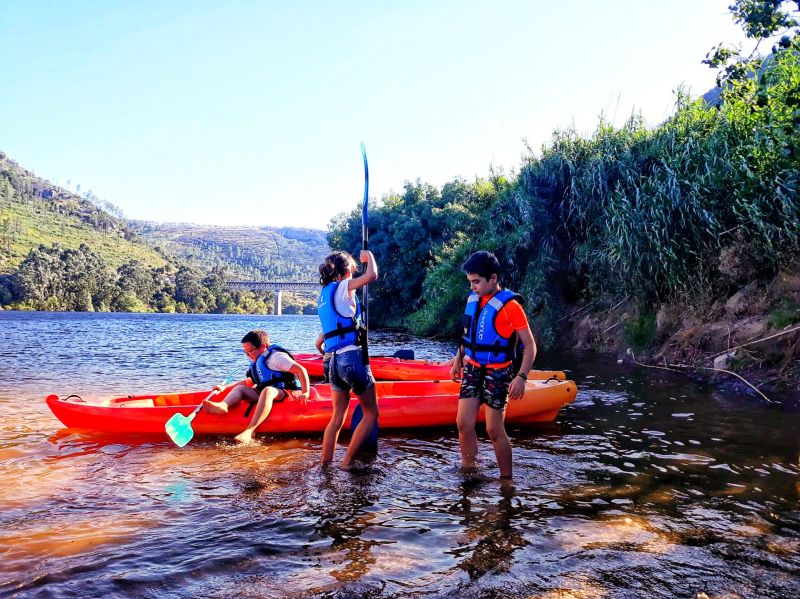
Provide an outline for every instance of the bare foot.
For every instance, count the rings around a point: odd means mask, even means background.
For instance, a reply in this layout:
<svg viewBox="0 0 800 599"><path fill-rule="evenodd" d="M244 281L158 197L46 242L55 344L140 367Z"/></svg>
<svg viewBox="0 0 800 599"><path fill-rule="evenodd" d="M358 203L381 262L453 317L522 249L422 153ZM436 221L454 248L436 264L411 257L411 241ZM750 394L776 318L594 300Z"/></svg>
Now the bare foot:
<svg viewBox="0 0 800 599"><path fill-rule="evenodd" d="M204 408L208 413L213 414L226 414L228 411L228 405L225 401L218 402L214 402L210 400L205 400L203 403Z"/></svg>
<svg viewBox="0 0 800 599"><path fill-rule="evenodd" d="M244 445L249 444L253 442L252 435L254 434L250 431L246 430L234 437L234 441L238 444Z"/></svg>

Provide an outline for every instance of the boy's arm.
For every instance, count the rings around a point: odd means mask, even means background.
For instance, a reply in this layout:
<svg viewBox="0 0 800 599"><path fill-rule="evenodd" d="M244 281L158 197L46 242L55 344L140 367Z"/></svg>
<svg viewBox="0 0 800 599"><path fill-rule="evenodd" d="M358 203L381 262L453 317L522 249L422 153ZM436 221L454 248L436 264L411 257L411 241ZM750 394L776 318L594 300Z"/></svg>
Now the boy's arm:
<svg viewBox="0 0 800 599"><path fill-rule="evenodd" d="M301 384L300 402L304 404L309 397L310 385L308 374L306 368L294 361L292 361L292 365L289 369L289 372L296 375L299 379Z"/></svg>
<svg viewBox="0 0 800 599"><path fill-rule="evenodd" d="M528 373L531 369L537 353L537 347L533 336L529 326L524 329L516 331L519 339L523 343L524 347L522 362L520 368L519 373L524 374L526 379Z"/></svg>
<svg viewBox="0 0 800 599"><path fill-rule="evenodd" d="M324 354L324 337L322 333L320 333L317 338L315 342L315 346L319 352L320 354Z"/></svg>
<svg viewBox="0 0 800 599"><path fill-rule="evenodd" d="M516 331L518 338L524 345L524 351L522 361L519 372L515 374L509 386L508 396L510 400L520 399L523 397L528 374L533 364L537 351L536 344L529 326Z"/></svg>

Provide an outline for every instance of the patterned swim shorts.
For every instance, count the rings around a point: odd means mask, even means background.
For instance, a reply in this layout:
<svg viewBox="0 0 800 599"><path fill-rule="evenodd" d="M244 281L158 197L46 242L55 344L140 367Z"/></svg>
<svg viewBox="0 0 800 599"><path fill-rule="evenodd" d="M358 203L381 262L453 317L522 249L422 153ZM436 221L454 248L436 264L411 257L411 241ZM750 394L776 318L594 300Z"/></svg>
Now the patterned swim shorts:
<svg viewBox="0 0 800 599"><path fill-rule="evenodd" d="M466 361L463 370L460 392L460 398L477 398L481 404L485 403L490 407L502 411L506 406L508 399L508 392L509 386L515 375L513 365L495 369L486 367L476 366Z"/></svg>

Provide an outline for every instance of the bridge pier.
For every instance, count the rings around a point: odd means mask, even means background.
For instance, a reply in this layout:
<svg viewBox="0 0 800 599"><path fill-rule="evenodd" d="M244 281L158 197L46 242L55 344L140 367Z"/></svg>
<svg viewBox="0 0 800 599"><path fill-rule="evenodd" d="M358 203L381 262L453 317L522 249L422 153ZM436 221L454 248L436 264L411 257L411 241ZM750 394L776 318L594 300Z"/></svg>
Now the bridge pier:
<svg viewBox="0 0 800 599"><path fill-rule="evenodd" d="M257 292L267 293L271 291L274 293L274 315L282 315L282 291L318 295L320 287L318 283L307 282L303 281L226 281L226 288L230 290L243 290L245 289Z"/></svg>

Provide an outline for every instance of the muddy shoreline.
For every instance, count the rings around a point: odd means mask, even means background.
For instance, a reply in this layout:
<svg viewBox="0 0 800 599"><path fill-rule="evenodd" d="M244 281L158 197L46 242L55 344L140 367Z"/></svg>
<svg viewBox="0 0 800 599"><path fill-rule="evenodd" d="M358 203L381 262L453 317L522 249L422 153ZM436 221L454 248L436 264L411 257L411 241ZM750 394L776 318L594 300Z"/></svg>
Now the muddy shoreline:
<svg viewBox="0 0 800 599"><path fill-rule="evenodd" d="M748 282L737 287L728 295L693 303L678 301L662 304L647 314L630 297L606 306L584 302L567 306L558 336L559 350L596 352L639 367L666 368L753 396L762 401L759 391L772 402L800 404L800 264L795 264L768 280Z"/></svg>

